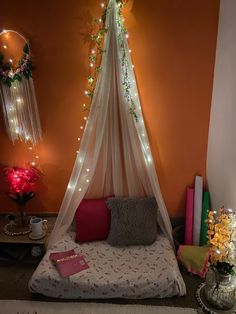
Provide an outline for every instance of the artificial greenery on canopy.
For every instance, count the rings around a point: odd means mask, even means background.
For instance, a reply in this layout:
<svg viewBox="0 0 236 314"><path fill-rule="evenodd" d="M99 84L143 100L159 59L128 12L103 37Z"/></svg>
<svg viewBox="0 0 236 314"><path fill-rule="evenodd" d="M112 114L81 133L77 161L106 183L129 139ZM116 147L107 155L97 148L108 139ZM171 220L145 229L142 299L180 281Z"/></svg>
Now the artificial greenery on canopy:
<svg viewBox="0 0 236 314"><path fill-rule="evenodd" d="M101 66L102 54L107 52L103 50L103 44L104 36L108 30L105 24L109 1L106 1L106 3L102 3L103 10L101 18L93 18L93 21L99 26L97 32L89 36L93 44L93 48L89 56L89 60L90 66L93 70L91 74L87 77L88 83L88 88L85 93L89 97L92 99L94 92L98 75L102 70ZM116 0L118 7L118 13L117 24L119 32L118 38L121 51L122 58L123 84L124 89L126 98L129 104L129 111L134 117L137 122L138 118L136 111L136 105L132 95L130 91L131 87L131 82L129 77L129 73L128 69L130 65L128 61L128 57L126 53L124 38L124 34L128 39L128 32L124 22L124 17L122 13L122 9L126 6L127 2L126 0ZM83 110L88 110L87 106L84 103Z"/></svg>

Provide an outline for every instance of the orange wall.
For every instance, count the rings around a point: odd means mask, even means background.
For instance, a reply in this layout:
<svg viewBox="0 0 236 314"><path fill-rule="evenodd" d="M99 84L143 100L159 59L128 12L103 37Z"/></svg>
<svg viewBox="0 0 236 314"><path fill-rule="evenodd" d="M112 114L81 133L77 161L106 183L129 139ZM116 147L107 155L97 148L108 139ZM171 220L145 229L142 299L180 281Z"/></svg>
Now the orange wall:
<svg viewBox="0 0 236 314"><path fill-rule="evenodd" d="M170 214L174 216L184 216L184 198L186 186L193 183L194 174L200 173L205 177L206 155L216 42L218 20L219 0L131 0L125 14L130 37L130 44L143 106L143 110L162 191ZM40 161L44 176L37 196L26 205L31 212L58 211L66 188L78 146L78 137L83 116L81 105L85 102L84 91L88 69L88 46L86 36L90 29L90 17L100 12L100 0L71 0L31 1L8 0L1 3L0 28L14 29L24 34L30 41L35 63L34 79L43 132L43 141L39 147ZM23 143L12 145L5 134L1 116L0 131L0 165L19 165L30 159L30 152ZM15 207L4 195L6 189L1 176L0 183L0 211L8 212Z"/></svg>

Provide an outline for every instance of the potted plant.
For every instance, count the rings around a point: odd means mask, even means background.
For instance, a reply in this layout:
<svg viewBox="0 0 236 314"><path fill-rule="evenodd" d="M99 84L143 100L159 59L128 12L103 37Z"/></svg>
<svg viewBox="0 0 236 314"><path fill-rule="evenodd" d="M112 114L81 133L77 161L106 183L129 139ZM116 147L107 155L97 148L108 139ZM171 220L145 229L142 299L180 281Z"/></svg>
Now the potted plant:
<svg viewBox="0 0 236 314"><path fill-rule="evenodd" d="M31 199L35 196L34 188L36 183L41 175L41 172L35 167L22 168L20 167L6 167L5 172L6 180L9 185L9 189L7 193L9 198L17 203L19 211L19 225L23 227L29 224L26 218L25 209L25 204Z"/></svg>
<svg viewBox="0 0 236 314"><path fill-rule="evenodd" d="M208 302L215 308L226 310L233 307L235 300L235 271L236 261L235 257L236 225L236 214L230 209L225 209L223 207L218 210L218 212L209 210L207 223L208 225L208 242L211 247L210 250L210 264L206 278L205 295Z"/></svg>

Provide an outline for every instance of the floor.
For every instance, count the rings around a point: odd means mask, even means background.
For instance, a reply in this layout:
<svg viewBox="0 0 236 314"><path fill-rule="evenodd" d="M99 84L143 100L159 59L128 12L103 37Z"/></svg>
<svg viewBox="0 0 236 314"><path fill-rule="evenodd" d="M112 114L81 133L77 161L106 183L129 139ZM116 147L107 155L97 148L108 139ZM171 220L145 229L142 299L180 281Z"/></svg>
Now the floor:
<svg viewBox="0 0 236 314"><path fill-rule="evenodd" d="M26 265L16 264L12 265L2 264L0 267L0 299L30 300L43 301L61 301L38 295L34 295L29 292L27 285L30 278L36 266L34 265ZM96 302L104 302L124 304L131 303L139 304L156 305L171 306L182 307L199 308L195 298L195 292L198 286L202 280L198 277L183 272L183 277L186 284L187 290L187 295L183 297L175 297L168 299L156 299L134 300L112 299L114 300L96 300Z"/></svg>

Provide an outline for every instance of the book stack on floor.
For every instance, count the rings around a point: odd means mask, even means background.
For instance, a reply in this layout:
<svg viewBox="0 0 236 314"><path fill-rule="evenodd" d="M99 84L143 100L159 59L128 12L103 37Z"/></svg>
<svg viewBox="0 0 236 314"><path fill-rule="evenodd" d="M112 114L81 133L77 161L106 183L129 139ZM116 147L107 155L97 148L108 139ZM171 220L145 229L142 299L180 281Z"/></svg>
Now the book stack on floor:
<svg viewBox="0 0 236 314"><path fill-rule="evenodd" d="M84 256L80 256L76 254L74 250L70 250L68 251L51 253L49 258L56 267L61 277L68 277L71 275L78 273L83 270L87 269L89 267L84 258Z"/></svg>

